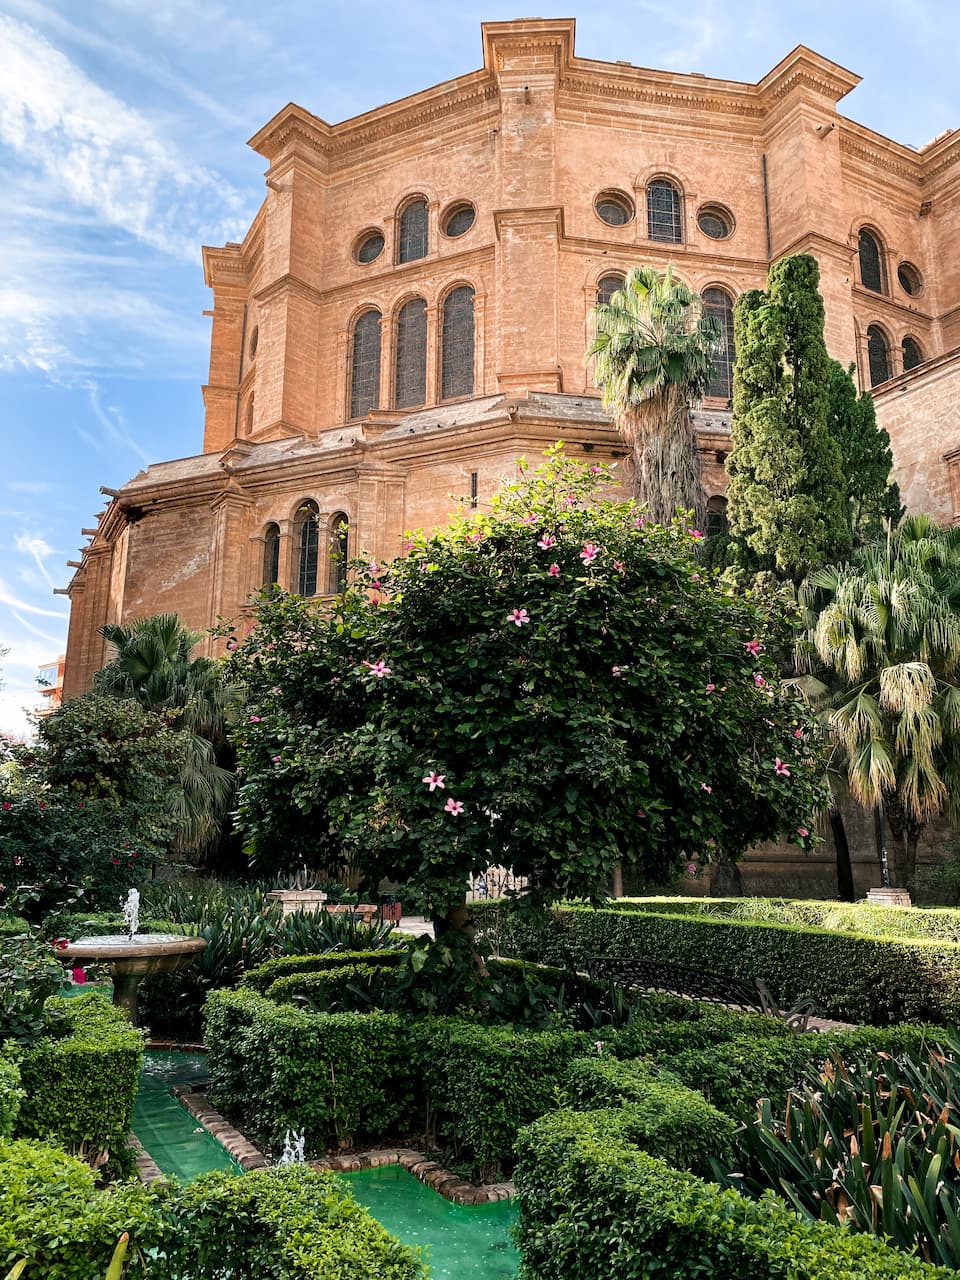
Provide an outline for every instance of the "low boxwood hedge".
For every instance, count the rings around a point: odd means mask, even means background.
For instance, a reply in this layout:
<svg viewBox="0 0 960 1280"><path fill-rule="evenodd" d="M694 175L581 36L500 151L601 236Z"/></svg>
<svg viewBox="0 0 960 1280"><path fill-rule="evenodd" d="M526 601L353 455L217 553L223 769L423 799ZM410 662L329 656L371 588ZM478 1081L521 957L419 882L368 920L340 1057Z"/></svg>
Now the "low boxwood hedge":
<svg viewBox="0 0 960 1280"><path fill-rule="evenodd" d="M891 1249L875 1238L819 1223L804 1223L773 1195L755 1203L673 1167L640 1148L645 1140L641 1126L631 1127L633 1118L630 1106L584 1113L561 1111L546 1115L520 1132L517 1139L518 1165L515 1176L520 1210L517 1238L522 1252L524 1280L646 1280L654 1276L680 1280L945 1280L956 1274Z"/></svg>
<svg viewBox="0 0 960 1280"><path fill-rule="evenodd" d="M492 907L480 908L481 931L495 940L503 954L581 969L590 955L631 955L707 969L739 979L761 977L770 980L783 1007L811 998L823 1016L880 1025L903 1021L956 1022L960 1016L960 944L944 941L875 938L803 926L630 910L569 907L536 916Z"/></svg>
<svg viewBox="0 0 960 1280"><path fill-rule="evenodd" d="M137 1093L143 1053L143 1038L122 1013L97 993L66 999L52 998L45 1007L52 1026L49 1033L21 1051L19 1061L24 1097L14 1132L18 1137L49 1139L95 1164L124 1149Z"/></svg>
<svg viewBox="0 0 960 1280"><path fill-rule="evenodd" d="M404 1018L380 1012L327 1014L316 1013L281 1004L246 989L211 992L206 1005L208 1057L213 1102L276 1148L281 1145L287 1128L305 1132L309 1151L322 1152L328 1144L349 1145L357 1136L379 1136L401 1128L405 1133L415 1129L416 1068L407 1051Z"/></svg>
<svg viewBox="0 0 960 1280"><path fill-rule="evenodd" d="M303 1005L317 1012L367 1012L372 1008L381 1007L391 988L397 983L397 969L390 966L356 963L342 966L333 966L316 971L287 974L274 980L265 992L266 997L278 1003Z"/></svg>
<svg viewBox="0 0 960 1280"><path fill-rule="evenodd" d="M16 1060L11 1056L5 1056L0 1050L0 1139L8 1138L12 1135L24 1095L21 1085L21 1074Z"/></svg>
<svg viewBox="0 0 960 1280"><path fill-rule="evenodd" d="M353 952L345 951L333 951L316 954L279 956L268 960L242 974L239 985L265 994L274 982L286 977L357 965L384 967L394 967L400 964L406 953L401 949L382 949Z"/></svg>

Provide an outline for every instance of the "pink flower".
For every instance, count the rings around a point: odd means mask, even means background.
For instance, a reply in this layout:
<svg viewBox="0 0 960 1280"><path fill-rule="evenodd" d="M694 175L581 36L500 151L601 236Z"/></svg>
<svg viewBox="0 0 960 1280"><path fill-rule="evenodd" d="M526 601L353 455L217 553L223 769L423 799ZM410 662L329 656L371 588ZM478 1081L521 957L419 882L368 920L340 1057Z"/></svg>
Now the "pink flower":
<svg viewBox="0 0 960 1280"><path fill-rule="evenodd" d="M642 808L638 808L636 811L636 815L638 818L645 819L647 815L646 816L646 811Z"/></svg>
<svg viewBox="0 0 960 1280"><path fill-rule="evenodd" d="M526 526L536 523L537 519L536 515L532 513L528 513L520 519L520 524Z"/></svg>
<svg viewBox="0 0 960 1280"><path fill-rule="evenodd" d="M754 673L754 683L757 688L761 688L765 686L767 682L762 674L758 673Z"/></svg>
<svg viewBox="0 0 960 1280"><path fill-rule="evenodd" d="M699 582L701 578L701 574L694 572L691 576L691 581L695 582Z"/></svg>
<svg viewBox="0 0 960 1280"><path fill-rule="evenodd" d="M119 859L115 858L112 861L112 865L117 866L121 865Z"/></svg>
<svg viewBox="0 0 960 1280"><path fill-rule="evenodd" d="M383 678L392 674L392 669L387 667L384 660L380 659L375 662L364 661L362 665L368 668L371 674L378 678Z"/></svg>
<svg viewBox="0 0 960 1280"><path fill-rule="evenodd" d="M466 535L466 541L472 543L481 541L484 535L482 531L476 531Z"/></svg>
<svg viewBox="0 0 960 1280"><path fill-rule="evenodd" d="M463 803L454 799L452 797L447 800L443 810L454 816L458 816L463 813L464 809Z"/></svg>
<svg viewBox="0 0 960 1280"><path fill-rule="evenodd" d="M692 539L697 541L702 540L704 536L703 532L697 529L691 529L687 531Z"/></svg>
<svg viewBox="0 0 960 1280"><path fill-rule="evenodd" d="M776 775L789 777L791 772L788 766L778 757L776 757L774 766Z"/></svg>
<svg viewBox="0 0 960 1280"><path fill-rule="evenodd" d="M622 575L626 573L626 566L624 561L614 560L613 566L616 571Z"/></svg>
<svg viewBox="0 0 960 1280"><path fill-rule="evenodd" d="M800 728L796 728L793 732L793 736L798 739L803 739L803 730Z"/></svg>
<svg viewBox="0 0 960 1280"><path fill-rule="evenodd" d="M438 774L434 771L432 771L422 778L422 783L428 787L431 793L436 789L445 789L445 775Z"/></svg>
<svg viewBox="0 0 960 1280"><path fill-rule="evenodd" d="M701 790L708 793L712 793L712 787L704 782L701 782L700 787Z"/></svg>
<svg viewBox="0 0 960 1280"><path fill-rule="evenodd" d="M630 669L627 667L622 667L618 665L614 665L611 670L614 677L620 677L623 671Z"/></svg>
<svg viewBox="0 0 960 1280"><path fill-rule="evenodd" d="M14 866L18 866L22 865L22 858L19 856L14 856L12 861Z"/></svg>
<svg viewBox="0 0 960 1280"><path fill-rule="evenodd" d="M692 878L697 875L697 868L696 864L692 862L688 862L685 867L685 872L688 877Z"/></svg>
<svg viewBox="0 0 960 1280"><path fill-rule="evenodd" d="M226 647L228 651L235 651L238 647L238 641L234 638L232 638L227 641Z"/></svg>
<svg viewBox="0 0 960 1280"><path fill-rule="evenodd" d="M368 568L371 574L376 575L379 571L379 567L378 563L375 559L371 559L368 564Z"/></svg>
<svg viewBox="0 0 960 1280"><path fill-rule="evenodd" d="M507 615L506 621L514 623L518 628L525 624L529 623L530 619L527 610L522 608L515 608L511 613Z"/></svg>
<svg viewBox="0 0 960 1280"><path fill-rule="evenodd" d="M12 806L11 802L5 802L2 804L2 808L5 812L11 810Z"/></svg>
<svg viewBox="0 0 960 1280"><path fill-rule="evenodd" d="M250 722L255 724L261 722L261 717L252 714L249 718Z"/></svg>
<svg viewBox="0 0 960 1280"><path fill-rule="evenodd" d="M602 469L599 465L593 464L589 469L591 474L600 474Z"/></svg>
<svg viewBox="0 0 960 1280"><path fill-rule="evenodd" d="M281 763L283 758L279 755L272 756L272 761L275 763Z"/></svg>
<svg viewBox="0 0 960 1280"><path fill-rule="evenodd" d="M568 494L565 498L565 503L569 506L573 506L577 504L577 497L573 494Z"/></svg>
<svg viewBox="0 0 960 1280"><path fill-rule="evenodd" d="M537 543L537 547L542 550L547 550L556 545L556 539L545 532Z"/></svg>
<svg viewBox="0 0 960 1280"><path fill-rule="evenodd" d="M86 973L82 967L77 967L72 969L72 976L74 983L81 985L86 983L87 979Z"/></svg>
<svg viewBox="0 0 960 1280"><path fill-rule="evenodd" d="M710 694L714 692L716 688L715 684L709 682L705 687L705 693Z"/></svg>
<svg viewBox="0 0 960 1280"><path fill-rule="evenodd" d="M638 530L644 527L646 523L646 516L642 515L638 515L634 521L634 525Z"/></svg>
<svg viewBox="0 0 960 1280"><path fill-rule="evenodd" d="M583 562L585 566L591 564L598 554L600 549L597 545L587 541L584 545L580 554L580 558Z"/></svg>
<svg viewBox="0 0 960 1280"><path fill-rule="evenodd" d="M752 639L744 644L744 647L750 655L756 657L759 653L761 649L761 642L756 639Z"/></svg>
<svg viewBox="0 0 960 1280"><path fill-rule="evenodd" d="M560 566L556 563L552 563L548 570L548 576L556 577L560 575Z"/></svg>
<svg viewBox="0 0 960 1280"><path fill-rule="evenodd" d="M59 949L65 948L68 944L68 938L56 938L53 945Z"/></svg>
<svg viewBox="0 0 960 1280"><path fill-rule="evenodd" d="M370 583L370 588L374 590L382 590L382 584L380 580L375 580Z"/></svg>
<svg viewBox="0 0 960 1280"><path fill-rule="evenodd" d="M807 837L809 834L809 830L804 827L797 827L797 834L801 837Z"/></svg>

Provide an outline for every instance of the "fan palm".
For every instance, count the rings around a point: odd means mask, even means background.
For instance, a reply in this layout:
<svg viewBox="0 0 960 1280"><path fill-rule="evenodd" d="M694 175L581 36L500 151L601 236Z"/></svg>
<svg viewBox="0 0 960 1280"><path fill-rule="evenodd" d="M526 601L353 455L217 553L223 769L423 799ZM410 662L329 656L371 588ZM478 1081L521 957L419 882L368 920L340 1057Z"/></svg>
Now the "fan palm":
<svg viewBox="0 0 960 1280"><path fill-rule="evenodd" d="M824 669L807 680L807 687L820 699L850 794L861 806L883 806L896 842L895 871L909 889L915 880L917 842L925 824L946 811L957 811L960 789L960 526L945 530L923 515L908 517L896 531L889 526L884 540L857 549L848 565L824 568L810 575L801 595L807 611L806 653Z"/></svg>
<svg viewBox="0 0 960 1280"><path fill-rule="evenodd" d="M234 774L218 763L217 750L225 748L225 724L229 690L216 660L190 656L202 635L184 628L177 614L161 614L133 621L129 625L105 624L99 632L115 649L117 656L94 677L94 689L115 697L134 699L150 710L169 713L173 727L182 731L183 749L176 778L167 795L168 809L176 817L179 833L176 844L179 852L198 851L214 841L233 794Z"/></svg>
<svg viewBox="0 0 960 1280"><path fill-rule="evenodd" d="M721 347L721 330L715 320L703 314L700 297L675 278L671 266L662 275L651 267L631 269L621 290L593 309L597 334L586 355L596 359L595 372L605 408L609 410L633 453L636 496L647 505L652 521L668 524L678 509L704 513L699 456L690 415L690 405L702 398L713 370L712 358Z"/></svg>

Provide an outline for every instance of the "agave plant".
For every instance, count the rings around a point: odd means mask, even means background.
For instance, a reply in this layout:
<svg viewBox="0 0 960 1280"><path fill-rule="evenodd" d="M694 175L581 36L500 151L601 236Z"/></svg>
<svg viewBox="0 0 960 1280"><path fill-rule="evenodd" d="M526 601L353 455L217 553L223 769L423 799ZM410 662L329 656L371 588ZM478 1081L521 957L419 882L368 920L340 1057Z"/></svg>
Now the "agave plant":
<svg viewBox="0 0 960 1280"><path fill-rule="evenodd" d="M755 1196L770 1188L782 1194L801 1215L888 1237L898 1248L951 1268L960 1264L960 1040L944 1035L944 1047L932 1050L926 1062L880 1054L866 1062L847 1063L835 1055L789 1094L784 1114L775 1116L768 1100L760 1100L756 1119L735 1134L735 1155L731 1168L714 1167L719 1176Z"/></svg>
<svg viewBox="0 0 960 1280"><path fill-rule="evenodd" d="M391 923L372 921L368 924L346 912L334 913L321 911L308 913L299 912L288 915L280 923L277 933L278 954L317 954L333 950L354 951L378 950L394 946L396 938Z"/></svg>

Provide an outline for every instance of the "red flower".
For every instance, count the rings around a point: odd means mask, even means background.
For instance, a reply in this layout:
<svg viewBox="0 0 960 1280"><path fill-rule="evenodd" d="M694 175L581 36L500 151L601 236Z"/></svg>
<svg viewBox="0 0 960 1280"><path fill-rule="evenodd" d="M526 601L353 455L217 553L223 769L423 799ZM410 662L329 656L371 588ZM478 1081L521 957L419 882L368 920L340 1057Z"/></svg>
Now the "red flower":
<svg viewBox="0 0 960 1280"><path fill-rule="evenodd" d="M86 983L87 979L85 971L82 967L77 967L72 970L72 976L74 983L81 985Z"/></svg>
<svg viewBox="0 0 960 1280"><path fill-rule="evenodd" d="M5 812L11 810L12 806L10 802L5 802L2 804L2 808Z"/></svg>

